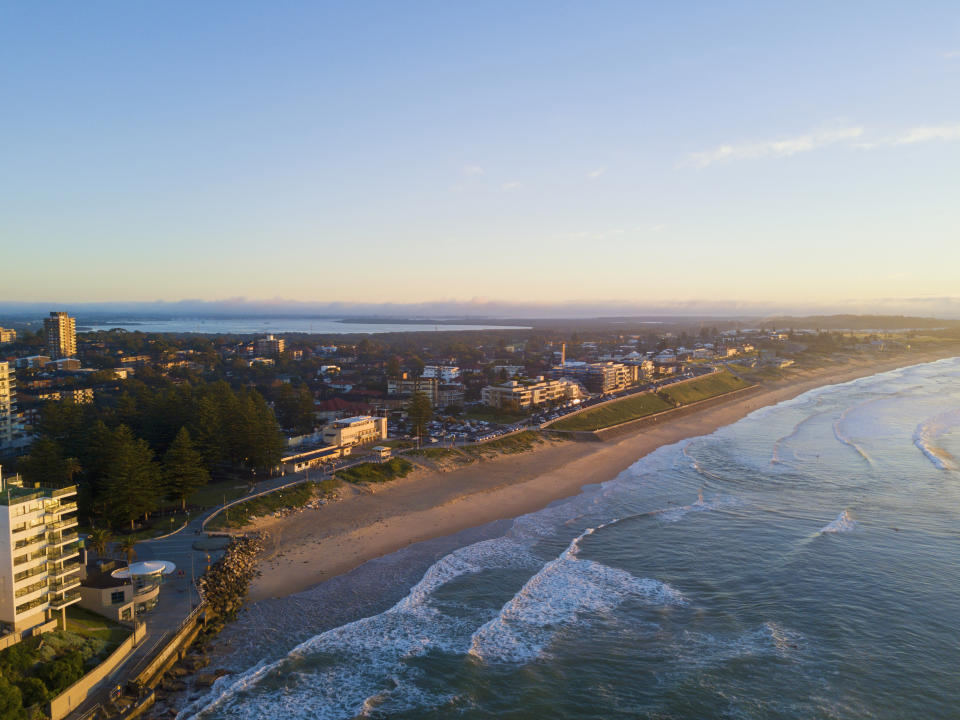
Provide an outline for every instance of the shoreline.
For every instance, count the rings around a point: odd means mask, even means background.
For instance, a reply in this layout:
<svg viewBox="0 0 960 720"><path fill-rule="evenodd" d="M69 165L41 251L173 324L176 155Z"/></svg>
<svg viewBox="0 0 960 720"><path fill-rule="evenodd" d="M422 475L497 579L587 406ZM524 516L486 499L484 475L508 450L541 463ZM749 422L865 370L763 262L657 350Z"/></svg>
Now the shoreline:
<svg viewBox="0 0 960 720"><path fill-rule="evenodd" d="M258 562L259 575L251 584L245 604L291 595L347 572L372 559L387 555L409 545L539 510L553 502L577 495L585 486L610 480L656 448L713 432L759 409L785 401L811 390L905 367L957 356L958 348L940 348L929 351L913 351L889 357L858 358L813 369L799 369L787 378L760 385L757 391L712 404L703 409L600 441L549 440L525 453L478 460L461 468L445 471L419 469L406 478L377 486L345 486L340 501L282 518L259 518L244 529L265 531L264 550Z"/></svg>

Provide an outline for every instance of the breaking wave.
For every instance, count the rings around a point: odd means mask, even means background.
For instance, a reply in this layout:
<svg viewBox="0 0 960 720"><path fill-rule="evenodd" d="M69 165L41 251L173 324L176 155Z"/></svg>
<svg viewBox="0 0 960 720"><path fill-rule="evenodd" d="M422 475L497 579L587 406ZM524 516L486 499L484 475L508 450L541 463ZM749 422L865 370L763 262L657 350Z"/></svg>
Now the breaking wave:
<svg viewBox="0 0 960 720"><path fill-rule="evenodd" d="M942 470L960 470L960 464L954 456L936 443L937 438L945 434L960 424L960 409L942 413L921 423L916 427L913 437L914 445L938 468Z"/></svg>
<svg viewBox="0 0 960 720"><path fill-rule="evenodd" d="M687 603L682 594L665 583L649 578L638 578L625 571L578 557L581 540L595 532L591 527L575 539L560 556L546 565L504 606L496 617L477 630L472 636L469 653L486 662L525 663L540 657L551 640L561 628L576 622L581 615L610 612L628 598L639 598L653 604L666 605L681 605Z"/></svg>
<svg viewBox="0 0 960 720"><path fill-rule="evenodd" d="M848 510L843 510L837 517L837 518L822 528L818 533L825 534L845 533L852 531L856 525L855 521Z"/></svg>

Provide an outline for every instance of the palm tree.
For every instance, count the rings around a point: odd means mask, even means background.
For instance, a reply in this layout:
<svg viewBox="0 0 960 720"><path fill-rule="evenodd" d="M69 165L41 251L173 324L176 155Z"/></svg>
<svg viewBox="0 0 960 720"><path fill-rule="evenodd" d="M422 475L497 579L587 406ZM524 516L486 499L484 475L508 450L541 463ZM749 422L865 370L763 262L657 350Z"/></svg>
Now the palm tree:
<svg viewBox="0 0 960 720"><path fill-rule="evenodd" d="M95 528L90 531L87 539L91 548L96 552L99 557L103 557L109 544L113 541L113 535L109 529L101 528Z"/></svg>
<svg viewBox="0 0 960 720"><path fill-rule="evenodd" d="M133 560L136 556L135 547L137 540L132 536L127 536L122 539L119 544L119 548L126 556L128 565L132 564Z"/></svg>

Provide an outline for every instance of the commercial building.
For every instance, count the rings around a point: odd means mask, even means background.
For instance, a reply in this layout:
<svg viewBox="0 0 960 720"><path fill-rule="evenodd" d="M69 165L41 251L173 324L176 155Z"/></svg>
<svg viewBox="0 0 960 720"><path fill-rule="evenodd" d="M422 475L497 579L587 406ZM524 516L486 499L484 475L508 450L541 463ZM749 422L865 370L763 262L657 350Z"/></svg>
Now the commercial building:
<svg viewBox="0 0 960 720"><path fill-rule="evenodd" d="M503 410L514 411L556 403L561 403L580 398L583 394L578 383L566 379L546 380L541 376L532 381L524 382L513 380L500 385L488 386L482 389L481 396L483 403L489 406Z"/></svg>
<svg viewBox="0 0 960 720"><path fill-rule="evenodd" d="M422 377L427 378L434 378L447 383L453 382L460 377L460 368L456 366L448 366L426 365L423 370Z"/></svg>
<svg viewBox="0 0 960 720"><path fill-rule="evenodd" d="M15 329L9 329L0 327L0 344L4 344L11 343L16 341L17 334Z"/></svg>
<svg viewBox="0 0 960 720"><path fill-rule="evenodd" d="M285 340L282 338L278 338L271 334L255 341L255 354L259 356L274 357L278 356L285 351Z"/></svg>
<svg viewBox="0 0 960 720"><path fill-rule="evenodd" d="M16 389L14 372L10 368L9 363L5 361L0 361L0 449L12 443L17 428L14 413L16 397Z"/></svg>
<svg viewBox="0 0 960 720"><path fill-rule="evenodd" d="M75 356L77 351L76 340L76 326L75 319L70 317L66 312L51 312L49 317L44 320L44 326L48 353L52 359L69 358Z"/></svg>
<svg viewBox="0 0 960 720"><path fill-rule="evenodd" d="M552 369L551 374L554 378L566 377L575 379L582 383L590 392L601 394L607 394L620 391L636 383L639 377L639 371L636 365L612 362L589 363L575 362L567 362Z"/></svg>
<svg viewBox="0 0 960 720"><path fill-rule="evenodd" d="M323 428L323 439L326 444L338 448L346 448L378 442L387 438L387 419L383 417L361 416L354 417L337 420Z"/></svg>
<svg viewBox="0 0 960 720"><path fill-rule="evenodd" d="M0 471L0 622L16 631L45 624L58 609L64 621L66 607L80 601L79 554L77 527L76 485L57 489L23 487L18 477L4 479Z"/></svg>

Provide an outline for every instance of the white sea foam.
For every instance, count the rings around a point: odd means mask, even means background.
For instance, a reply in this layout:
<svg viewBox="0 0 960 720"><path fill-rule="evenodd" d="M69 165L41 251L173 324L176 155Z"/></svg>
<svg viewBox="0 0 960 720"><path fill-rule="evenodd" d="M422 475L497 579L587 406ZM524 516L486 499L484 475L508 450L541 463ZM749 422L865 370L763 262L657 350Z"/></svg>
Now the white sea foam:
<svg viewBox="0 0 960 720"><path fill-rule="evenodd" d="M684 630L681 641L675 648L675 658L685 670L692 666L698 667L713 666L744 658L777 656L785 658L804 651L806 644L804 636L773 621L766 621L757 627L733 636L725 636Z"/></svg>
<svg viewBox="0 0 960 720"><path fill-rule="evenodd" d="M914 444L936 467L942 470L960 470L960 462L936 442L939 437L960 425L960 409L942 413L921 423L916 427L913 437Z"/></svg>
<svg viewBox="0 0 960 720"><path fill-rule="evenodd" d="M504 606L496 617L478 629L471 638L469 654L488 662L526 663L540 656L559 629L576 622L583 614L609 612L629 598L640 598L654 604L677 605L686 603L683 595L665 583L649 578L638 578L623 570L579 558L580 542L595 531L592 527L573 540L560 556L546 565Z"/></svg>
<svg viewBox="0 0 960 720"><path fill-rule="evenodd" d="M855 450L868 464L873 465L873 461L869 455L855 442L849 437L842 432L841 428L850 411L857 408L848 408L833 425L834 434L837 440Z"/></svg>
<svg viewBox="0 0 960 720"><path fill-rule="evenodd" d="M846 533L851 531L856 527L856 522L848 510L844 509L837 517L837 518L820 529L819 533L824 534Z"/></svg>
<svg viewBox="0 0 960 720"><path fill-rule="evenodd" d="M206 696L192 703L178 714L178 718L203 717L214 710L249 715L250 710L260 704L278 716L288 716L277 712L278 703L285 702L284 693L267 689L268 680L283 677L285 687L296 681L309 688L309 692L293 693L299 700L289 717L331 718L352 717L372 706L390 702L394 707L404 702L398 695L414 690L414 683L389 680L413 673L402 661L434 651L460 653L477 624L439 612L430 602L435 591L456 578L492 568L535 568L542 564L525 547L508 538L498 538L473 544L450 553L431 566L409 593L387 611L324 632L300 644L284 657L270 664L261 664L238 676L221 678ZM311 667L298 682L298 668L318 662L325 656L338 659L328 666ZM424 702L419 697L412 705Z"/></svg>

